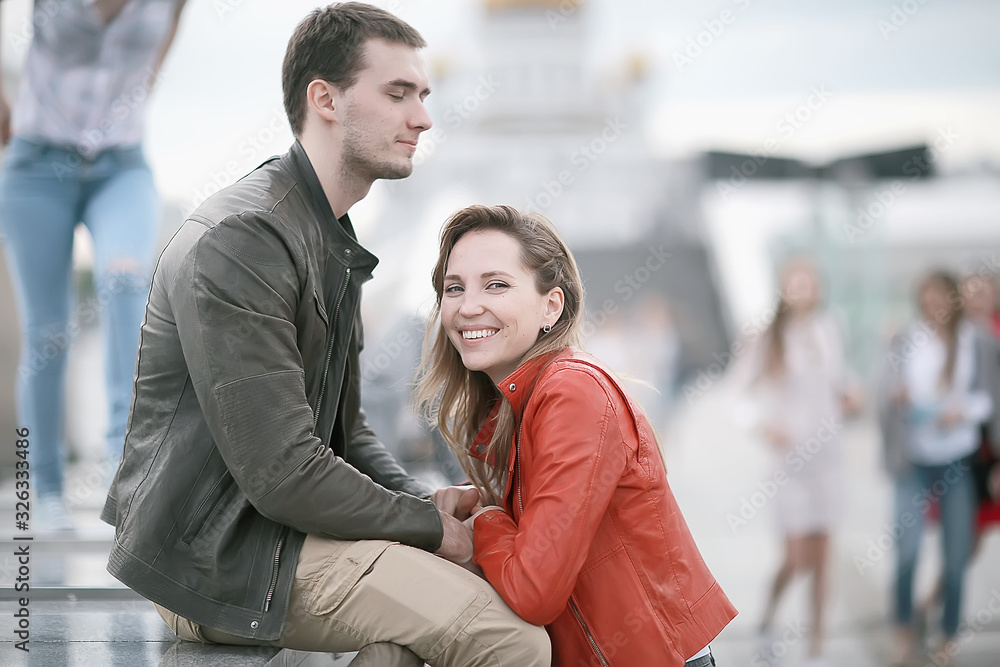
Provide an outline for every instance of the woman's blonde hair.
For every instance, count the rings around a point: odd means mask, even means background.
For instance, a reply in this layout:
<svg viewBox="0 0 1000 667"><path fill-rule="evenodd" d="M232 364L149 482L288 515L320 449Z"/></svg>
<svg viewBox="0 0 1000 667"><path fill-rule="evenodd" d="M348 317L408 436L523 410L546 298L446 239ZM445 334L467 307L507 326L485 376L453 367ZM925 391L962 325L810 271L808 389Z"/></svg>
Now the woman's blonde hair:
<svg viewBox="0 0 1000 667"><path fill-rule="evenodd" d="M500 504L506 484L507 466L516 425L512 407L485 372L468 370L444 329L440 319L444 280L450 253L459 239L467 233L491 230L506 234L519 243L522 265L534 275L536 288L541 295L560 287L564 296L563 311L548 333L541 333L521 362L543 356L579 342L579 331L583 316L583 287L575 259L550 221L540 214L518 212L514 207L474 205L460 210L451 216L442 229L438 259L431 276L437 302L428 324L414 400L426 419L437 427L486 503ZM469 448L498 401L500 405L495 421L495 430L481 460L470 456Z"/></svg>

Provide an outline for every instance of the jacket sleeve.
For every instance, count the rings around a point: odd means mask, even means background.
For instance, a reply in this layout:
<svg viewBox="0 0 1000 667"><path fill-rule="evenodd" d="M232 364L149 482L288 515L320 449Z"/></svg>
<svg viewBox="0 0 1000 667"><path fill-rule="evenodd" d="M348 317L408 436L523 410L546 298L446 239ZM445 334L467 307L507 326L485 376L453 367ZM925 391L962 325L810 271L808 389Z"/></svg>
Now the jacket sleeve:
<svg viewBox="0 0 1000 667"><path fill-rule="evenodd" d="M431 490L408 474L400 465L368 425L364 411L361 409L347 452L347 461L360 471L385 488L401 491L422 498L429 498Z"/></svg>
<svg viewBox="0 0 1000 667"><path fill-rule="evenodd" d="M531 425L531 434L522 434L522 443L533 443L533 469L522 471L531 489L518 525L504 511L485 512L474 521L475 559L492 585L515 612L529 623L544 625L553 622L565 608L626 465L627 453L614 403L596 379L581 369L558 369L536 388L523 420Z"/></svg>
<svg viewBox="0 0 1000 667"><path fill-rule="evenodd" d="M262 515L306 533L316 533L342 539L388 539L433 551L441 545L442 533L441 517L431 502L383 487L336 455L313 434L314 416L306 395L303 362L297 343L295 319L300 297L300 277L288 247L263 216L246 214L242 220L226 220L203 234L186 257L169 289L169 297L191 382L215 442L237 485Z"/></svg>

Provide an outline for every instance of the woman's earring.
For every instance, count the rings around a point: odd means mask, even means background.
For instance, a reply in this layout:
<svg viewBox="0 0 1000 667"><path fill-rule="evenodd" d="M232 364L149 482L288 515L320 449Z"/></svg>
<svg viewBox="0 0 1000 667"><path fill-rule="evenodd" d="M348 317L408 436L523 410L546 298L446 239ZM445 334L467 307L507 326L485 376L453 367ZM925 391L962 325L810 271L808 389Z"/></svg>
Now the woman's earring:
<svg viewBox="0 0 1000 667"><path fill-rule="evenodd" d="M543 327L543 333L547 334L551 331L552 327L552 325L548 323L546 323Z"/></svg>

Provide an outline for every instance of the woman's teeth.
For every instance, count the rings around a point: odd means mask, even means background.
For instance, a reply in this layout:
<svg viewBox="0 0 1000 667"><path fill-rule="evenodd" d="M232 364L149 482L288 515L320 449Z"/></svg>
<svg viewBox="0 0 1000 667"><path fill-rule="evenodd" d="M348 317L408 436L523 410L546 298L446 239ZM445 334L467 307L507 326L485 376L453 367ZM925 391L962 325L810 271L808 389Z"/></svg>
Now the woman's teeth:
<svg viewBox="0 0 1000 667"><path fill-rule="evenodd" d="M462 335L465 340L489 337L493 335L499 331L495 329L491 329L487 330L470 330L462 331Z"/></svg>

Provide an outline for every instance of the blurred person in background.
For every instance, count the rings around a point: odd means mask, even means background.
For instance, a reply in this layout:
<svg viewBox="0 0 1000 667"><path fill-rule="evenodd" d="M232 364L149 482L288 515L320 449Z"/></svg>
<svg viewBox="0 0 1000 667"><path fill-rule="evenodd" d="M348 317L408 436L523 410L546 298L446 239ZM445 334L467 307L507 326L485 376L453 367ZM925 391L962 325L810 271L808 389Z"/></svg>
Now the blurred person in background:
<svg viewBox="0 0 1000 667"><path fill-rule="evenodd" d="M783 536L783 559L772 581L760 629L758 656L763 664L777 664L775 619L780 600L796 574L811 575L810 630L807 665L822 665L827 599L831 532L843 513L846 481L843 472L842 430L844 416L856 412L861 400L846 363L841 333L833 317L821 309L822 291L816 268L809 260L798 259L785 264L780 277L780 294L774 318L761 336L753 341L734 372L748 396L748 419L774 451L774 471L771 478L778 486L774 499L779 527Z"/></svg>
<svg viewBox="0 0 1000 667"><path fill-rule="evenodd" d="M640 405L656 429L664 426L673 401L680 350L680 340L674 325L669 305L663 297L654 293L645 293L632 308L621 308L603 314L603 322L587 339L584 347L628 383L631 398Z"/></svg>
<svg viewBox="0 0 1000 667"><path fill-rule="evenodd" d="M13 114L0 88L0 121L3 143L8 143L0 183L0 217L21 314L22 345L18 389L21 424L31 431L30 462L36 500L33 528L44 531L72 531L74 526L64 500L64 387L68 348L79 326L71 321L72 252L75 226L82 221L94 241L96 290L105 330L105 375L108 403L107 461L108 477L120 460L129 408L138 339L160 219L160 203L142 147L147 101L175 35L185 0L70 0L56 4L34 2L33 33Z"/></svg>
<svg viewBox="0 0 1000 667"><path fill-rule="evenodd" d="M998 293L995 277L972 274L960 282L966 317L977 329L977 372L984 374L983 384L990 393L994 408L991 418L979 426L979 447L973 459L973 474L975 482L977 506L974 531L969 561L971 566L980 551L985 531L990 527L1000 525L1000 419L1000 410L995 409L1000 403L1000 315L998 311ZM945 583L943 573L929 594L921 604L916 613L915 626L918 641L924 641L930 617L940 604ZM928 509L928 518L939 521L940 507L935 501Z"/></svg>
<svg viewBox="0 0 1000 667"><path fill-rule="evenodd" d="M737 613L702 558L671 491L656 437L647 419L606 366L576 347L584 312L582 281L574 258L548 219L504 206L472 206L456 212L445 225L433 278L436 299L417 396L428 418L435 421L475 485L484 504L466 522L474 528L474 562L510 607L529 623L546 626L552 640L554 666L702 667L716 664L708 646Z"/></svg>
<svg viewBox="0 0 1000 667"><path fill-rule="evenodd" d="M647 376L651 386L639 401L654 425L664 428L674 400L681 350L681 344L669 303L664 297L655 293L646 293L639 299L634 313L631 340L634 357Z"/></svg>
<svg viewBox="0 0 1000 667"><path fill-rule="evenodd" d="M934 655L936 665L948 665L956 651L955 641L961 614L963 581L973 541L976 499L972 462L981 440L979 426L991 416L994 405L986 386L986 375L978 369L976 327L965 318L958 280L948 272L934 271L918 283L919 320L894 338L891 344L880 412L886 466L894 479L895 494L894 526L898 527L894 597L895 632L891 658L893 665L906 665L915 655L913 587L923 528L924 514L933 502L939 503L943 558L943 587L942 638Z"/></svg>

